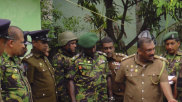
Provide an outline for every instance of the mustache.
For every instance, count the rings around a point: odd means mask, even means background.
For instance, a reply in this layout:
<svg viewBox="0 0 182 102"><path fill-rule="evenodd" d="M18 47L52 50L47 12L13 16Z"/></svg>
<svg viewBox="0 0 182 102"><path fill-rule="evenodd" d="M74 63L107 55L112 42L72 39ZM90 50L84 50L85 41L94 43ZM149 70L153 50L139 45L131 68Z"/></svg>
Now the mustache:
<svg viewBox="0 0 182 102"><path fill-rule="evenodd" d="M154 57L154 54L150 54L152 55L149 55L149 57Z"/></svg>

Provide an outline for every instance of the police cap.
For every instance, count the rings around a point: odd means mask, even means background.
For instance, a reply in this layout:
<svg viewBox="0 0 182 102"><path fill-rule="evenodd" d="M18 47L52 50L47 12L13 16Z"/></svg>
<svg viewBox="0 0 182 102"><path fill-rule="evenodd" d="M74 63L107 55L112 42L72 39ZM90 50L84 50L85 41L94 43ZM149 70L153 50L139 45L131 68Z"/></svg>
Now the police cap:
<svg viewBox="0 0 182 102"><path fill-rule="evenodd" d="M4 19L0 19L0 37L3 38L8 38L6 39L10 38L8 36L8 29L10 24L10 20Z"/></svg>
<svg viewBox="0 0 182 102"><path fill-rule="evenodd" d="M33 31L29 33L33 41L34 40L39 40L46 41L50 41L49 37L48 39L48 34L49 30L47 29L45 30L41 30Z"/></svg>

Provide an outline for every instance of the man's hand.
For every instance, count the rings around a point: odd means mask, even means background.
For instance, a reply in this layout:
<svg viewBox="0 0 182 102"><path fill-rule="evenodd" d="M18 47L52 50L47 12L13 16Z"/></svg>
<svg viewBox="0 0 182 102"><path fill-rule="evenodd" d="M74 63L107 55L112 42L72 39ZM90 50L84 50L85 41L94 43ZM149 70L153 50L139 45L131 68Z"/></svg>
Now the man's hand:
<svg viewBox="0 0 182 102"><path fill-rule="evenodd" d="M177 83L177 77L172 78L170 81L174 81L172 82Z"/></svg>
<svg viewBox="0 0 182 102"><path fill-rule="evenodd" d="M171 99L167 102L178 102L178 101L174 99Z"/></svg>

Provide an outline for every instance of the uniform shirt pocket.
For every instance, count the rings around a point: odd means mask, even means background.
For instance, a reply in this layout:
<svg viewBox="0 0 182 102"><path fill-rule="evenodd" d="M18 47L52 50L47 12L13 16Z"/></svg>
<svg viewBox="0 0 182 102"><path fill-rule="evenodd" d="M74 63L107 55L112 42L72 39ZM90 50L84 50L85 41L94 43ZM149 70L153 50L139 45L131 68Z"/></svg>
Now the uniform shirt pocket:
<svg viewBox="0 0 182 102"><path fill-rule="evenodd" d="M148 73L148 77L149 79L152 83L152 84L156 85L160 82L159 73Z"/></svg>

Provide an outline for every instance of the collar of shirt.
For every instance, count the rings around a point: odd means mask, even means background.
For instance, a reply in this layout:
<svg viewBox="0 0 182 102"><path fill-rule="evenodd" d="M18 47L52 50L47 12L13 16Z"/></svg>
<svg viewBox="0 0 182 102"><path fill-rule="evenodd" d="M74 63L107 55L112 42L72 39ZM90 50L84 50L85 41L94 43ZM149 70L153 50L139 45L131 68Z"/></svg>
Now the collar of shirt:
<svg viewBox="0 0 182 102"><path fill-rule="evenodd" d="M134 59L135 63L143 67L145 67L152 63L154 62L152 61L145 64L143 64L140 60L139 62L138 55L139 54L135 54Z"/></svg>
<svg viewBox="0 0 182 102"><path fill-rule="evenodd" d="M43 57L44 57L44 54L41 52L34 49L33 50L32 48L31 53L33 53L33 54L36 58Z"/></svg>

